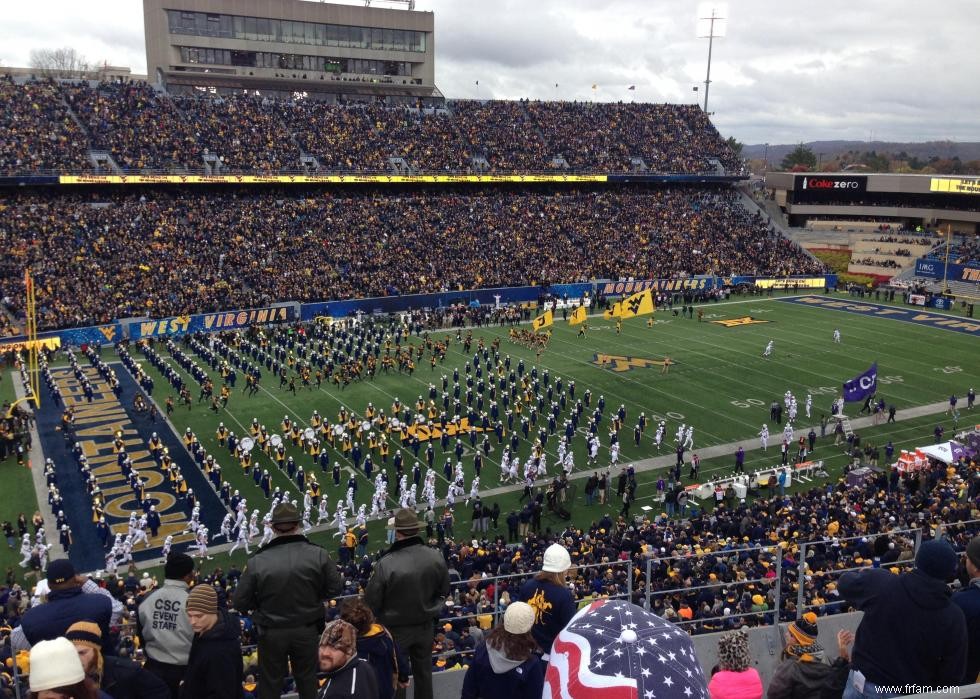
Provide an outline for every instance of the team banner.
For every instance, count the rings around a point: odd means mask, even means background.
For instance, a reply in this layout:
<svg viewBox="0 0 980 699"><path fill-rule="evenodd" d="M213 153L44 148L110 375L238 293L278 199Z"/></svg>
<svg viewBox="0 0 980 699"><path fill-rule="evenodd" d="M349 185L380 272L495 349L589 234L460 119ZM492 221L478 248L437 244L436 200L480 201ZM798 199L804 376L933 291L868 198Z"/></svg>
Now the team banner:
<svg viewBox="0 0 980 699"><path fill-rule="evenodd" d="M875 361L869 369L843 384L844 393L843 394L845 401L850 402L864 401L869 397L875 395L877 388L877 364Z"/></svg>
<svg viewBox="0 0 980 699"><path fill-rule="evenodd" d="M607 296L629 295L645 289L650 289L660 292L666 291L670 292L688 290L710 290L720 283L721 279L708 275L702 275L694 277L679 279L637 280L631 281L608 281L600 285L598 291Z"/></svg>
<svg viewBox="0 0 980 699"><path fill-rule="evenodd" d="M71 328L42 334L37 341L37 348L56 349L60 347L73 346L112 344L123 339L123 326L117 322L102 325L77 328ZM17 351L31 348L27 336L21 335L4 339L0 343L0 352Z"/></svg>
<svg viewBox="0 0 980 699"><path fill-rule="evenodd" d="M546 327L553 325L554 316L553 311L549 310L543 314L535 318L532 323L533 331L539 331Z"/></svg>
<svg viewBox="0 0 980 699"><path fill-rule="evenodd" d="M245 310L181 316L163 319L133 322L129 324L130 339L137 340L143 338L185 334L190 333L237 329L259 324L286 322L296 319L296 306L292 304Z"/></svg>
<svg viewBox="0 0 980 699"><path fill-rule="evenodd" d="M50 350L57 350L61 345L61 340L59 336L53 336L41 338L35 341L25 340L0 343L0 354L13 351L18 352L35 348L39 350L45 349Z"/></svg>
<svg viewBox="0 0 980 699"><path fill-rule="evenodd" d="M577 325L586 321L587 317L587 310L585 306L581 305L573 309L568 321L569 325Z"/></svg>
<svg viewBox="0 0 980 699"><path fill-rule="evenodd" d="M620 302L620 317L626 319L654 313L654 305L652 293L651 289L647 289L630 296Z"/></svg>
<svg viewBox="0 0 980 699"><path fill-rule="evenodd" d="M608 309L604 311L603 315L604 319L609 320L616 318L621 316L621 310L622 302L616 302Z"/></svg>

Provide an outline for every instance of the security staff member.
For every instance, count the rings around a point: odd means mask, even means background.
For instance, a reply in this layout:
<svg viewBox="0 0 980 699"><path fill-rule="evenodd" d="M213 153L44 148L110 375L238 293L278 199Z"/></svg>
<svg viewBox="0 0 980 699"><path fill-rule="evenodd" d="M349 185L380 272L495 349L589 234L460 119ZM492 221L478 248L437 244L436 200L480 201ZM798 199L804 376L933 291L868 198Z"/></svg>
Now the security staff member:
<svg viewBox="0 0 980 699"><path fill-rule="evenodd" d="M138 629L146 656L145 669L158 677L166 683L173 699L178 699L179 686L184 677L194 634L185 610L189 584L194 579L194 563L191 557L182 553L173 553L168 558L164 568L165 579L164 584L142 600L138 608Z"/></svg>
<svg viewBox="0 0 980 699"><path fill-rule="evenodd" d="M324 602L336 596L342 590L342 581L334 563L324 549L312 543L298 531L302 517L296 507L288 502L275 507L271 522L276 538L250 557L238 584L233 600L236 611L250 613L258 631L259 681L259 699L279 699L289 662L300 699L315 699L317 686L316 680L318 638L325 624Z"/></svg>
<svg viewBox="0 0 980 699"><path fill-rule="evenodd" d="M365 600L383 624L388 627L399 646L409 657L415 685L413 695L416 699L432 699L433 695L431 655L434 624L444 609L445 601L450 592L450 585L447 564L439 551L424 544L418 533L425 525L411 508L403 508L397 510L389 528L394 529L395 541L375 565L365 590Z"/></svg>

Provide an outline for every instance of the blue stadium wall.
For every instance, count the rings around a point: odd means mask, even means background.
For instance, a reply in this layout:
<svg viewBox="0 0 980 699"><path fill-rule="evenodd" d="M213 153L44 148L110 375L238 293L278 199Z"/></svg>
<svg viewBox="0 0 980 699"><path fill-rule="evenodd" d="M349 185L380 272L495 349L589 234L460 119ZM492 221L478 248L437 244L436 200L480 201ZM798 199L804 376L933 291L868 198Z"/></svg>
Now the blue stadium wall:
<svg viewBox="0 0 980 699"><path fill-rule="evenodd" d="M241 329L254 325L311 320L320 316L342 318L357 314L394 313L417 309L446 307L454 304L477 305L492 305L496 303L520 303L536 301L545 293L558 297L581 298L585 295L623 296L649 288L675 293L687 290L706 291L726 286L751 285L764 279L750 276L723 277L699 276L685 279L667 279L631 281L599 280L593 283L557 284L546 287L535 286L480 289L432 294L408 295L310 303L287 302L256 308L179 316L161 319L125 319L95 326L57 330L39 333L38 340L60 346L76 346L113 343L125 339L133 340L181 335L191 333ZM28 340L24 335L0 339L0 350L14 349ZM792 285L795 280L813 280L818 278L801 276L776 279L780 286ZM826 287L833 288L837 283L837 275L826 275L822 278Z"/></svg>

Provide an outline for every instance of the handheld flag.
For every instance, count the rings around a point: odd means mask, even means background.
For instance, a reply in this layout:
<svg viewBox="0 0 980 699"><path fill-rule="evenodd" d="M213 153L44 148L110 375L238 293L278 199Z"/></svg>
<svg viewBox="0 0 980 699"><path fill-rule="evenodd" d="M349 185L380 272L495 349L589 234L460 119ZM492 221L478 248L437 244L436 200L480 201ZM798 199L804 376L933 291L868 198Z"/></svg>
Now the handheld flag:
<svg viewBox="0 0 980 699"><path fill-rule="evenodd" d="M654 313L654 306L651 288L647 289L627 297L621 303L620 315L623 319Z"/></svg>
<svg viewBox="0 0 980 699"><path fill-rule="evenodd" d="M877 364L875 361L869 369L843 384L843 396L845 401L850 402L862 401L875 394L877 389Z"/></svg>
<svg viewBox="0 0 980 699"><path fill-rule="evenodd" d="M533 330L536 332L553 324L553 310L549 310L544 313L533 320L532 325Z"/></svg>
<svg viewBox="0 0 980 699"><path fill-rule="evenodd" d="M631 85L626 89L631 90L631 91L636 89L636 87L635 85Z"/></svg>
<svg viewBox="0 0 980 699"><path fill-rule="evenodd" d="M621 311L622 302L615 302L612 307L603 312L603 318L609 320L616 317L620 317Z"/></svg>
<svg viewBox="0 0 980 699"><path fill-rule="evenodd" d="M587 318L587 309L581 305L574 309L569 318L569 325L575 325L583 323Z"/></svg>

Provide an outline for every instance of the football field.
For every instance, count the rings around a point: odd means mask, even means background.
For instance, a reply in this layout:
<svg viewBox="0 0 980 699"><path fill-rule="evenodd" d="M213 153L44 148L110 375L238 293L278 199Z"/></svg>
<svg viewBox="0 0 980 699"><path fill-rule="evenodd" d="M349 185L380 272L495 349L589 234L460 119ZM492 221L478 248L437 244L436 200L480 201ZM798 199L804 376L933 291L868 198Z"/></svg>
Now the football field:
<svg viewBox="0 0 980 699"><path fill-rule="evenodd" d="M278 379L265 370L258 394L248 397L241 374L226 407L217 413L198 400L199 384L171 358L161 341L152 348L181 374L193 397L190 408L178 405L169 420L177 436L189 429L222 466L222 477L264 513L269 505L252 474L215 440L219 421L242 438L254 419L271 434L281 433L284 416L306 429L315 410L332 425L343 408L363 422L369 405L391 417L394 402L412 410L420 399L427 405L434 392L437 412L442 412L444 384L452 401L454 371L459 373L462 408L466 410L467 364L474 379L473 410L490 413L490 387L499 381L491 344L499 338L499 361L518 374L521 362L526 377L536 368L539 388L509 429L504 406L498 406L505 431L501 440L493 430L461 440L465 492L455 504L456 536L469 538L470 508L462 504L471 487L475 451L485 452L480 484L485 506L500 504L502 534L507 513L520 507L521 484L500 484L500 458L505 448L515 446L523 465L541 428L546 432L547 477L536 484L544 488L561 469L556 463L558 444L575 403L591 394L573 436L575 499L568 504L574 525L587 526L608 511L614 518L622 502L584 505L584 477L595 469L587 463L587 423L601 401L605 403L597 433L601 444L596 466L608 467L611 421L622 405L626 416L619 431L619 465L639 463L636 508L653 504L653 483L664 470L662 456L672 457L679 425L693 425L693 452L713 448L720 455L703 460L701 481L725 475L732 470L734 442L752 439L745 466L752 470L777 465L782 427L769 420L769 405L790 390L800 405L794 428L818 427L841 391L841 384L878 363L878 395L898 410L899 423L858 429L863 438L882 445L890 438L898 449L931 442L934 425L943 423L950 437L954 418L939 413L902 420L904 410L961 397L959 428L976 419L966 411L965 391L976 384L980 367L977 338L967 322L948 328L939 314L891 313L885 305L857 303L846 296L742 298L696 307L693 318L668 310L657 311L650 325L649 316L625 320L617 333L615 321L592 315L584 336L556 315L550 342L538 360L534 351L509 340L509 327L473 329L473 346L467 354L454 329L430 332L432 340L447 339L448 353L431 369L427 351L412 374L393 370L340 388L325 380L320 388L280 388ZM398 507L392 458L401 449L409 484L416 459L426 471L426 449L431 443L440 516L449 485L442 468L447 459L456 464L455 434L445 452L440 439L420 440L418 457L400 435L372 426L364 430L364 454L369 431L388 443L389 508ZM286 454L318 480L332 514L352 475L358 482L355 504L369 504L375 481L353 467L349 453L332 448L329 461L343 464L341 486L334 486L331 470L322 471L316 459L285 436ZM300 488L272 458L257 448L251 454L278 487L302 503ZM155 380L154 400L163 414L167 396L178 398L166 380L134 346L129 352ZM815 457L823 459L834 477L845 461L833 442L829 437L818 442ZM384 515L369 525L371 552L384 545ZM324 524L312 538L336 549L336 526ZM184 343L176 345L209 373L218 388L222 378ZM520 424L534 404L542 407L526 438ZM767 453L758 449L758 431L767 422L772 435ZM658 421L667 422L660 451L652 441ZM480 339L486 343L488 360L479 351L480 378L472 364ZM559 403L554 433L547 427L551 402ZM649 419L637 445L634 431L642 413ZM559 529L566 524L548 517L543 525ZM117 363L115 352L106 347L102 359ZM376 449L372 454L375 470L385 465ZM861 404L849 403L846 413L854 416ZM813 399L810 418L804 413L808 395ZM763 349L772 340L773 354L764 358ZM829 307L835 300L853 308ZM663 362L668 355L672 363L665 374ZM418 346L421 340L413 335L406 341ZM353 525L354 513L347 512L347 525Z"/></svg>

